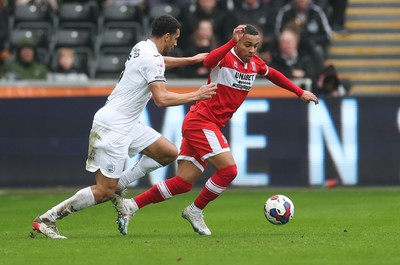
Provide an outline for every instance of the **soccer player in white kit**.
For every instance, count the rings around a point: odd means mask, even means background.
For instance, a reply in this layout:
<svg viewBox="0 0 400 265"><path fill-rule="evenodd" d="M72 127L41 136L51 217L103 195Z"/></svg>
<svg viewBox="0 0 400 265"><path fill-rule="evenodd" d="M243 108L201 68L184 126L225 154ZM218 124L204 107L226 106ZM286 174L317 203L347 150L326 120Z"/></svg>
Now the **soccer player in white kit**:
<svg viewBox="0 0 400 265"><path fill-rule="evenodd" d="M150 38L135 45L132 49L125 64L125 69L121 74L120 79L108 98L105 105L96 112L89 138L89 147L86 165L87 170L95 173L96 184L79 190L75 195L55 206L35 219L32 228L50 238L67 238L60 234L55 222L75 212L112 199L116 193L119 180L123 172L126 158L134 156L140 153L144 155L133 168L145 173L169 164L177 158L178 152L176 147L158 132L137 121L151 97L158 107L173 106L200 100L209 99L216 93L216 84L202 85L197 91L183 94L170 92L166 88L166 81L164 76L165 68L181 66L201 62L207 54L199 54L195 56L181 58L165 57L177 44L177 40L180 35L180 23L173 17L165 15L155 19L152 24L152 30Z"/></svg>
<svg viewBox="0 0 400 265"><path fill-rule="evenodd" d="M262 76L275 84L295 94L305 103L313 102L318 105L318 99L311 91L305 91L296 85L278 71L266 65L255 53L261 42L261 35L253 25L238 25L233 32L232 39L225 44L215 49L208 54L203 63L207 67L212 69L208 81L217 83L218 93L209 100L199 101L194 104L186 115L182 127L182 134L183 138L178 159L177 175L164 181L160 181L144 192L131 199L123 199L119 196L115 196L114 203L118 212L118 223L121 234L126 235L130 220L138 210L148 205L161 202L169 199L176 195L188 192L192 189L193 185L209 164L215 169L215 173L209 178L194 202L185 208L182 213L182 217L190 222L195 232L201 235L211 235L211 231L204 222L203 211L210 202L218 198L235 178L237 174L237 166L227 141L221 130L245 100L252 86L257 75Z"/></svg>

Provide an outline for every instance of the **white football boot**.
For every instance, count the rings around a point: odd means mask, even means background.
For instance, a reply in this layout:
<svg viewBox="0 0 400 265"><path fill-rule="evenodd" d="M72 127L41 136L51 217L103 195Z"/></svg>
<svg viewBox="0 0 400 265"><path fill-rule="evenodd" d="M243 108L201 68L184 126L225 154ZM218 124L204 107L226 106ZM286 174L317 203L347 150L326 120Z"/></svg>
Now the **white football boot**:
<svg viewBox="0 0 400 265"><path fill-rule="evenodd" d="M203 213L201 212L197 213L192 211L191 205L189 205L183 210L182 215L183 218L189 221L193 228L193 230L201 235L211 235L211 232L205 223L203 218Z"/></svg>
<svg viewBox="0 0 400 265"><path fill-rule="evenodd" d="M33 228L36 232L44 234L47 237L53 239L67 239L67 237L60 235L60 234L57 227L55 222L52 222L47 219L43 218L41 218L38 216L34 221L32 225Z"/></svg>
<svg viewBox="0 0 400 265"><path fill-rule="evenodd" d="M117 194L116 194L114 198L113 197L112 202L117 212L117 221L118 229L122 235L126 235L128 231L128 225L130 220L134 215L137 209L137 207L135 207L135 202L134 204L133 199L126 199Z"/></svg>

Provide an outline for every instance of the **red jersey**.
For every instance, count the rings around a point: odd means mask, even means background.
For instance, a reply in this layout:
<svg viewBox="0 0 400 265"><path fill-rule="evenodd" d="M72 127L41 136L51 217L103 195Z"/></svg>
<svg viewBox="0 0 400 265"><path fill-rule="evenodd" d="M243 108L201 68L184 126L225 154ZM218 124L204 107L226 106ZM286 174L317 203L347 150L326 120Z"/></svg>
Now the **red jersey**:
<svg viewBox="0 0 400 265"><path fill-rule="evenodd" d="M191 114L199 114L204 120L208 120L215 124L220 128L224 127L226 122L231 119L233 115L241 105L246 98L258 74L264 76L274 83L295 93L299 96L303 93L302 89L295 85L282 74L276 70L267 66L264 61L255 55L252 58L248 63L243 62L236 54L233 47L237 44L232 39L224 45L210 52L204 61L205 67L213 68L209 75L208 82L216 83L218 88L216 94L209 100L198 101L190 110Z"/></svg>
<svg viewBox="0 0 400 265"><path fill-rule="evenodd" d="M266 75L268 72L268 67L259 57L254 56L249 63L244 63L235 53L232 47L229 52L220 60L217 66L213 68L208 79L208 83L216 83L218 88L216 94L209 100L198 101L191 109L214 123L219 127L224 127L225 123L231 118L246 98L255 80L257 75Z"/></svg>

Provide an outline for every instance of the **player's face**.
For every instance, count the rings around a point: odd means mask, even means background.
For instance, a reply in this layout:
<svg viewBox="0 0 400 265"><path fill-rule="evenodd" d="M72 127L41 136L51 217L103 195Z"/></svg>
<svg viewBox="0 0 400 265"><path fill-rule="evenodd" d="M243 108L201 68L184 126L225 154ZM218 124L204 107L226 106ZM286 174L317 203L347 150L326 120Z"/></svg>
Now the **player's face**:
<svg viewBox="0 0 400 265"><path fill-rule="evenodd" d="M180 36L180 30L178 29L175 34L166 34L165 41L166 39L166 44L164 48L164 50L162 54L164 56L168 55L175 46L176 48L178 39Z"/></svg>
<svg viewBox="0 0 400 265"><path fill-rule="evenodd" d="M250 61L256 52L260 44L260 37L259 35L255 35L245 34L238 42L236 46L235 47L235 51L239 58L246 63Z"/></svg>

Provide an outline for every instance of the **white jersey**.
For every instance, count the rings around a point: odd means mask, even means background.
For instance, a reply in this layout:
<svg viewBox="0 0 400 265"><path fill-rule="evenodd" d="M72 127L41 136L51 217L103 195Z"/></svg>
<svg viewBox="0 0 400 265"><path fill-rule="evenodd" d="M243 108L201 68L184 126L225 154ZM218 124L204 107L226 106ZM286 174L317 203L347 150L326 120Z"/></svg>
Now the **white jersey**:
<svg viewBox="0 0 400 265"><path fill-rule="evenodd" d="M165 69L164 59L158 51L154 42L149 39L146 41L142 41L136 44L132 49L125 64L125 68L119 81L109 96L105 105L95 113L93 122L111 130L127 135L132 134L140 116L151 97L151 92L148 86L154 82L166 82L164 75Z"/></svg>

